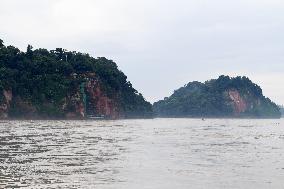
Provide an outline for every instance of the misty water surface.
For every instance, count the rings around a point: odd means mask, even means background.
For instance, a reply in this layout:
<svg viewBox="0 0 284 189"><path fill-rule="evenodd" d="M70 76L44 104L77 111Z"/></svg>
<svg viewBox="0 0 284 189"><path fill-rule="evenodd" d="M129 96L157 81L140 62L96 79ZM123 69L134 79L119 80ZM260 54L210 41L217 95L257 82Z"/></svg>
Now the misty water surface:
<svg viewBox="0 0 284 189"><path fill-rule="evenodd" d="M249 188L261 189L268 188L284 188L284 120L252 120L208 119L204 121L197 119L156 119L152 120L87 121L0 121L0 128L0 188L91 188L114 189L118 188L129 189L169 189L176 188L180 189L197 188L238 188L242 189Z"/></svg>

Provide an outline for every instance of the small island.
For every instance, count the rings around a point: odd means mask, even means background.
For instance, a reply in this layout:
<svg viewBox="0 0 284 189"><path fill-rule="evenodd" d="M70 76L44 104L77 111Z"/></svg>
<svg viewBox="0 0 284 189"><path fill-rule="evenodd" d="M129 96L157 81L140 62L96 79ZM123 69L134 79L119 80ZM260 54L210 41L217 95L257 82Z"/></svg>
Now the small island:
<svg viewBox="0 0 284 189"><path fill-rule="evenodd" d="M246 77L231 77L222 75L217 79L213 79L202 83L197 81L191 82L177 90L169 97L154 103L153 108L156 116L161 117L214 117L218 118L222 117L245 118L280 118L281 116L280 110L278 106L268 98L264 97L261 88Z"/></svg>
<svg viewBox="0 0 284 189"><path fill-rule="evenodd" d="M78 52L72 52L59 48L50 51L41 48L35 50L29 45L26 52L22 52L17 48L13 46L5 46L0 39L0 119L75 119L98 118L112 119L123 118L145 118L152 117L152 105L143 98L143 96L134 89L124 73L118 69L116 63L103 57L94 58L89 55Z"/></svg>

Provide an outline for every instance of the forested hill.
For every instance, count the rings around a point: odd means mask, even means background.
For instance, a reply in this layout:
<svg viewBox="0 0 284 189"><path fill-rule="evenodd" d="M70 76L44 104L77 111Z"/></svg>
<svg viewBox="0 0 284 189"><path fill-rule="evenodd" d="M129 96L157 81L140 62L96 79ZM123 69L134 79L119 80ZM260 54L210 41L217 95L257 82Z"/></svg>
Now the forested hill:
<svg viewBox="0 0 284 189"><path fill-rule="evenodd" d="M196 82L191 82L177 90L169 97L154 103L153 108L156 115L162 117L243 117L266 118L279 118L281 115L279 107L268 98L264 97L261 88L246 77L239 77L231 78L228 76L220 76L219 78L210 80L203 83L195 81Z"/></svg>
<svg viewBox="0 0 284 189"><path fill-rule="evenodd" d="M29 45L26 52L21 52L18 48L11 46L5 46L2 40L0 40L0 118L18 118L25 119L36 118L40 119L59 118L74 119L92 117L117 118L152 117L152 105L144 99L143 96L134 89L123 72L121 72L113 61L105 58L94 58L86 54L76 52L72 52L59 48L49 51L45 49L34 49Z"/></svg>
<svg viewBox="0 0 284 189"><path fill-rule="evenodd" d="M281 116L284 117L284 106L279 106L281 112Z"/></svg>

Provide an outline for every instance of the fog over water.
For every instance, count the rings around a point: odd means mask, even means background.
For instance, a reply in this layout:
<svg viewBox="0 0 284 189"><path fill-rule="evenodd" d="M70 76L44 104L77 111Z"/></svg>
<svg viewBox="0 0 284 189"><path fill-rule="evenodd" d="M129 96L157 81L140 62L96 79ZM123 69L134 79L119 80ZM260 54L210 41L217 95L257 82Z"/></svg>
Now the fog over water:
<svg viewBox="0 0 284 189"><path fill-rule="evenodd" d="M7 188L89 188L114 189L118 188L131 189L171 189L206 188L217 189L221 188L240 189L265 189L270 188L279 189L284 188L284 120L214 119L207 119L203 121L199 119L150 119L146 120L89 121L1 121L0 128L0 143L1 147L0 156L0 188Z"/></svg>

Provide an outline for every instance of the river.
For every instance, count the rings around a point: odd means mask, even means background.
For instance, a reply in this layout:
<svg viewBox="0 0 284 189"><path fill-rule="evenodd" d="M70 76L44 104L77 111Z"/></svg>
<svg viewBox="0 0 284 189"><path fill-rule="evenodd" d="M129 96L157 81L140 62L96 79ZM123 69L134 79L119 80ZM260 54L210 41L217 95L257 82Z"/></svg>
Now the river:
<svg viewBox="0 0 284 189"><path fill-rule="evenodd" d="M275 120L225 119L160 119L144 120L91 121L0 121L0 188L66 188L131 189L209 189L229 188L234 189L249 189L284 188L284 119Z"/></svg>

